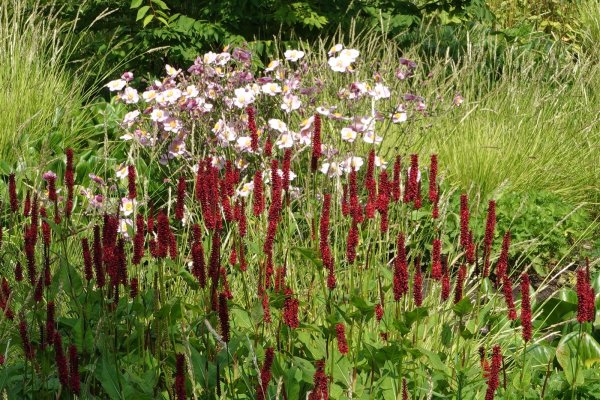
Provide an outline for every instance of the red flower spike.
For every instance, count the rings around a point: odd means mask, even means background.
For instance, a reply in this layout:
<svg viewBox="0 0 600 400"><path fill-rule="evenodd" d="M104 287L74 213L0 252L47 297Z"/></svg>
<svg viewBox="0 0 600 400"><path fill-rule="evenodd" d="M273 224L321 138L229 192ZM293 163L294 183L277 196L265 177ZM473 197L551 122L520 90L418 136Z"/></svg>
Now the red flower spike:
<svg viewBox="0 0 600 400"><path fill-rule="evenodd" d="M437 182L438 164L437 155L433 154L435 155L431 155L431 159L429 175L429 198L430 202L435 203L437 202L438 193L437 188Z"/></svg>
<svg viewBox="0 0 600 400"><path fill-rule="evenodd" d="M23 213L24 217L28 217L30 216L31 206L31 196L29 191L27 191L24 205L24 209Z"/></svg>
<svg viewBox="0 0 600 400"><path fill-rule="evenodd" d="M273 144L270 138L270 137L267 136L264 147L264 156L267 157L271 157L272 155L272 150Z"/></svg>
<svg viewBox="0 0 600 400"><path fill-rule="evenodd" d="M129 164L128 169L128 198L130 199L134 199L137 197L136 182L136 171L135 166Z"/></svg>
<svg viewBox="0 0 600 400"><path fill-rule="evenodd" d="M421 306L423 301L422 288L423 281L420 262L418 258L415 262L415 273L413 279L413 299L417 307Z"/></svg>
<svg viewBox="0 0 600 400"><path fill-rule="evenodd" d="M55 321L55 306L54 302L50 301L47 304L46 328L46 336L49 344L52 344L54 338L56 322Z"/></svg>
<svg viewBox="0 0 600 400"><path fill-rule="evenodd" d="M441 301L444 302L449 298L450 292L450 280L448 271L447 270L443 273L441 281L442 282L441 295Z"/></svg>
<svg viewBox="0 0 600 400"><path fill-rule="evenodd" d="M579 268L577 271L577 280L576 287L578 302L577 317L578 323L593 322L595 317L595 295L594 290L590 283L589 274L587 268Z"/></svg>
<svg viewBox="0 0 600 400"><path fill-rule="evenodd" d="M253 191L253 210L254 216L259 216L263 212L265 207L265 203L263 193L263 185L262 176L261 172L257 170L255 173L253 181L254 186Z"/></svg>
<svg viewBox="0 0 600 400"><path fill-rule="evenodd" d="M283 309L283 322L292 329L299 328L298 310L299 312L299 303L298 299L294 298L293 292L289 287L285 291L285 299Z"/></svg>
<svg viewBox="0 0 600 400"><path fill-rule="evenodd" d="M321 360L316 362L316 370L313 378L314 386L308 397L308 400L328 400L328 379L325 373L325 360Z"/></svg>
<svg viewBox="0 0 600 400"><path fill-rule="evenodd" d="M379 303L375 305L375 314L377 322L380 322L382 319L384 315L384 311L383 306Z"/></svg>
<svg viewBox="0 0 600 400"><path fill-rule="evenodd" d="M256 152L259 148L258 137L258 132L256 123L255 118L255 111L253 107L249 106L246 109L248 120L248 130L250 131L251 141L251 147L252 151Z"/></svg>
<svg viewBox="0 0 600 400"><path fill-rule="evenodd" d="M29 339L28 330L27 324L25 320L21 319L19 325L19 330L21 338L23 345L25 355L28 360L33 360L34 356L35 356L34 349Z"/></svg>
<svg viewBox="0 0 600 400"><path fill-rule="evenodd" d="M292 150L290 149L286 149L284 155L282 170L282 188L287 192L289 191L290 177L291 160Z"/></svg>
<svg viewBox="0 0 600 400"><path fill-rule="evenodd" d="M185 355L179 352L176 356L176 362L175 385L175 392L177 400L186 400L185 375Z"/></svg>
<svg viewBox="0 0 600 400"><path fill-rule="evenodd" d="M227 297L224 293L220 293L218 299L218 312L221 329L222 340L226 343L228 343L230 339L230 333L229 314L227 301Z"/></svg>
<svg viewBox="0 0 600 400"><path fill-rule="evenodd" d="M358 244L359 240L359 235L357 223L354 219L348 234L347 241L346 252L346 256L348 263L352 264L356 257L356 248Z"/></svg>
<svg viewBox="0 0 600 400"><path fill-rule="evenodd" d="M496 205L495 201L490 200L488 208L486 226L485 234L484 239L484 255L485 253L483 276L486 277L489 275L489 260L492 246L493 242L494 232L496 221L496 213L495 209Z"/></svg>
<svg viewBox="0 0 600 400"><path fill-rule="evenodd" d="M466 249L469 244L469 218L468 199L467 194L461 194L460 199L460 243L462 247Z"/></svg>
<svg viewBox="0 0 600 400"><path fill-rule="evenodd" d="M178 179L177 190L177 195L175 211L175 219L181 221L183 220L184 216L184 204L186 189L186 183L185 178L182 174Z"/></svg>
<svg viewBox="0 0 600 400"><path fill-rule="evenodd" d="M84 274L87 281L93 280L93 262L91 253L88 240L87 238L81 238L84 267Z"/></svg>
<svg viewBox="0 0 600 400"><path fill-rule="evenodd" d="M508 267L508 255L510 243L511 238L510 231L507 231L503 238L502 248L500 256L497 263L496 270L496 286L500 286L502 284L503 280L507 273Z"/></svg>
<svg viewBox="0 0 600 400"><path fill-rule="evenodd" d="M498 344L493 347L492 359L489 377L487 383L487 388L485 396L485 400L493 400L494 398L495 392L499 385L499 375L502 365L502 357L500 347Z"/></svg>
<svg viewBox="0 0 600 400"><path fill-rule="evenodd" d="M408 400L408 390L406 378L403 377L402 380L402 400Z"/></svg>
<svg viewBox="0 0 600 400"><path fill-rule="evenodd" d="M80 389L81 385L79 369L79 365L78 354L76 346L73 344L69 346L69 356L70 384L70 388L75 394L80 395Z"/></svg>
<svg viewBox="0 0 600 400"><path fill-rule="evenodd" d="M338 344L338 349L341 354L344 355L348 353L349 349L346 338L345 331L345 327L342 323L338 323L337 325L336 323L336 332Z"/></svg>
<svg viewBox="0 0 600 400"><path fill-rule="evenodd" d="M462 300L463 295L463 291L464 281L466 277L467 272L467 268L464 264L460 266L457 276L456 280L454 296L454 304L455 304Z"/></svg>
<svg viewBox="0 0 600 400"><path fill-rule="evenodd" d="M513 299L513 291L511 282L509 277L505 274L502 278L502 289L507 307L508 316L509 320L513 321L517 319L517 316Z"/></svg>
<svg viewBox="0 0 600 400"><path fill-rule="evenodd" d="M393 284L394 300L399 301L404 294L408 293L408 266L406 257L405 238L403 233L399 233L397 241L397 254L394 263L394 273Z"/></svg>
<svg viewBox="0 0 600 400"><path fill-rule="evenodd" d="M274 359L274 350L272 347L268 347L265 353L265 359L262 367L260 373L260 382L256 389L256 400L262 400L266 399L267 389L272 376L271 370Z"/></svg>
<svg viewBox="0 0 600 400"><path fill-rule="evenodd" d="M314 128L312 140L312 146L311 167L311 171L315 172L317 170L318 160L321 156L322 152L321 139L321 119L319 114L314 114Z"/></svg>
<svg viewBox="0 0 600 400"><path fill-rule="evenodd" d="M439 280L442 276L441 250L441 240L437 238L433 240L432 259L432 271L431 275L433 279Z"/></svg>
<svg viewBox="0 0 600 400"><path fill-rule="evenodd" d="M272 322L270 309L268 293L265 291L263 291L262 298L262 302L261 302L263 310L263 322L267 324L269 324Z"/></svg>
<svg viewBox="0 0 600 400"><path fill-rule="evenodd" d="M521 322L523 330L522 331L523 340L526 342L530 341L532 337L532 327L531 320L532 316L531 311L530 296L529 292L530 282L528 274L524 273L521 277Z"/></svg>
<svg viewBox="0 0 600 400"><path fill-rule="evenodd" d="M56 363L58 372L59 380L62 386L68 387L69 383L69 374L67 362L62 345L62 339L59 333L55 332L54 340L55 358Z"/></svg>

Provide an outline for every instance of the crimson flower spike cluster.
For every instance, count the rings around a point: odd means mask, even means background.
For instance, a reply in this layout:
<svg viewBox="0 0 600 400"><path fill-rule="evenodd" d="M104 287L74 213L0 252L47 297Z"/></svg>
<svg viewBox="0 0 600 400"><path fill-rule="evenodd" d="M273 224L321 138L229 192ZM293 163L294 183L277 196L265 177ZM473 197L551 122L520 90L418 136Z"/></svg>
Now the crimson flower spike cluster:
<svg viewBox="0 0 600 400"><path fill-rule="evenodd" d="M331 207L331 194L328 193L324 195L323 204L320 221L319 244L320 252L324 267L328 270L327 285L330 290L334 289L336 285L336 280L334 268L334 262L333 257L329 243L329 227Z"/></svg>
<svg viewBox="0 0 600 400"><path fill-rule="evenodd" d="M313 379L314 386L308 397L308 400L329 400L328 383L328 378L325 372L325 360L320 360L316 362L316 370Z"/></svg>
<svg viewBox="0 0 600 400"><path fill-rule="evenodd" d="M272 367L275 353L273 347L268 347L265 352L265 359L262 367L260 371L260 380L257 386L256 391L256 400L264 400L268 398L267 393L268 386L272 376Z"/></svg>
<svg viewBox="0 0 600 400"><path fill-rule="evenodd" d="M593 322L595 318L595 293L590 281L589 264L589 259L586 259L586 267L577 269L577 281L576 286L578 302L577 315L577 319L579 323Z"/></svg>
<svg viewBox="0 0 600 400"><path fill-rule="evenodd" d="M485 400L493 400L495 396L495 392L499 385L499 377L502 366L502 357L501 350L499 345L494 345L492 352L492 359L490 369L489 376L487 380L487 389L485 395Z"/></svg>
<svg viewBox="0 0 600 400"><path fill-rule="evenodd" d="M397 254L394 263L393 292L395 301L399 301L404 295L408 293L408 266L406 254L405 239L404 235L401 231L398 235L397 244Z"/></svg>
<svg viewBox="0 0 600 400"><path fill-rule="evenodd" d="M494 235L495 226L496 222L496 204L494 200L490 200L488 208L485 233L484 240L484 261L483 276L486 277L489 275L490 262L490 258Z"/></svg>

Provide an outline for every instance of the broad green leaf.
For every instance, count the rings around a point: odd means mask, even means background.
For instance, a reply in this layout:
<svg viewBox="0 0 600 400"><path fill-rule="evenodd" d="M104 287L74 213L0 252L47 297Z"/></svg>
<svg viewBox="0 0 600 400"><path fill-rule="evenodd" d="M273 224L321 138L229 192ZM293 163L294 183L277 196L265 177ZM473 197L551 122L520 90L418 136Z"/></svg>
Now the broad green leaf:
<svg viewBox="0 0 600 400"><path fill-rule="evenodd" d="M453 312L459 316L463 316L469 313L473 308L473 306L469 298L465 297L460 301L453 306Z"/></svg>
<svg viewBox="0 0 600 400"><path fill-rule="evenodd" d="M141 6L143 0L132 0L131 2L130 9L132 9L137 8Z"/></svg>
<svg viewBox="0 0 600 400"><path fill-rule="evenodd" d="M144 27L148 25L152 20L154 17L154 15L153 14L149 14L144 18L143 25Z"/></svg>
<svg viewBox="0 0 600 400"><path fill-rule="evenodd" d="M148 6L144 6L140 8L139 8L137 12L136 21L142 20L148 11L150 7Z"/></svg>
<svg viewBox="0 0 600 400"><path fill-rule="evenodd" d="M590 335L586 332L582 332L581 335L577 332L571 332L563 337L559 343L556 350L556 357L564 372L568 383L572 385L578 385L582 383L581 368L589 368L596 364L600 363L600 344ZM575 378L576 365L579 364L579 372Z"/></svg>

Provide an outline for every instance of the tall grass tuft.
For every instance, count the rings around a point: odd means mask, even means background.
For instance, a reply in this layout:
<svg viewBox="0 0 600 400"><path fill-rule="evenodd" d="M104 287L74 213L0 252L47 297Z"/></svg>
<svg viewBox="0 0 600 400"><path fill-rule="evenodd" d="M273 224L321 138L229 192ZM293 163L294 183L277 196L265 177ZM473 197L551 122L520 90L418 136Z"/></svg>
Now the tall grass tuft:
<svg viewBox="0 0 600 400"><path fill-rule="evenodd" d="M57 146L78 148L77 144L88 139L83 131L84 115L81 111L82 105L92 93L85 85L90 64L69 64L82 35L74 33L76 21L65 23L58 18L59 9L25 0L7 0L0 3L0 89L0 158L6 163L4 169L13 167L15 163L31 157L35 159L41 150Z"/></svg>

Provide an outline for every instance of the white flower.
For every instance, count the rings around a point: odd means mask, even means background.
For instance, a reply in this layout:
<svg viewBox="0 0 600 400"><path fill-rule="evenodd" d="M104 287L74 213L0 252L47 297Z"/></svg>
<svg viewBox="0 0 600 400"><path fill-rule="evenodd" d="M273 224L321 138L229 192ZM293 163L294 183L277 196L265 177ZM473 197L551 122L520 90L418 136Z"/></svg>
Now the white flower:
<svg viewBox="0 0 600 400"><path fill-rule="evenodd" d="M280 65L280 61L278 60L272 60L265 69L266 72L269 72L274 70Z"/></svg>
<svg viewBox="0 0 600 400"><path fill-rule="evenodd" d="M352 143L354 142L357 136L357 132L350 128L346 127L341 129L342 140Z"/></svg>
<svg viewBox="0 0 600 400"><path fill-rule="evenodd" d="M108 87L110 91L118 91L122 90L125 86L126 85L126 81L122 79L117 79L119 80L114 80L109 82L105 87Z"/></svg>
<svg viewBox="0 0 600 400"><path fill-rule="evenodd" d="M387 165L387 162L386 162L381 158L379 156L375 156L374 162L375 166L380 168L385 169Z"/></svg>
<svg viewBox="0 0 600 400"><path fill-rule="evenodd" d="M403 111L396 112L395 113L391 115L393 124L394 123L398 123L405 122L407 119L407 113Z"/></svg>
<svg viewBox="0 0 600 400"><path fill-rule="evenodd" d="M127 177L128 175L128 166L124 164L121 164L118 168L117 166L116 175L117 177L121 179L123 179Z"/></svg>
<svg viewBox="0 0 600 400"><path fill-rule="evenodd" d="M363 139L364 142L372 144L379 144L382 142L383 138L379 136L376 135L374 131L370 130L364 134Z"/></svg>
<svg viewBox="0 0 600 400"><path fill-rule="evenodd" d="M349 158L344 161L343 161L341 166L344 172L348 173L352 170L359 171L363 164L364 164L364 160L360 157L349 157Z"/></svg>
<svg viewBox="0 0 600 400"><path fill-rule="evenodd" d="M152 121L159 122L164 122L168 117L168 113L162 109L156 108L151 112L150 118L151 116Z"/></svg>
<svg viewBox="0 0 600 400"><path fill-rule="evenodd" d="M129 238L129 233L128 231L133 229L133 221L130 219L122 218L124 219L120 219L119 224L118 232L122 234L124 237Z"/></svg>
<svg viewBox="0 0 600 400"><path fill-rule="evenodd" d="M340 57L332 57L328 59L328 63L331 69L336 72L346 72L347 70L350 66L352 62L349 59Z"/></svg>
<svg viewBox="0 0 600 400"><path fill-rule="evenodd" d="M284 54L286 60L290 61L295 62L304 57L305 53L303 51L297 50L287 50Z"/></svg>
<svg viewBox="0 0 600 400"><path fill-rule="evenodd" d="M314 115L304 120L300 123L300 130L301 132L310 130L312 127L314 120Z"/></svg>
<svg viewBox="0 0 600 400"><path fill-rule="evenodd" d="M221 66L223 66L227 64L230 61L231 57L230 53L226 52L223 52L219 54L216 59L216 63Z"/></svg>
<svg viewBox="0 0 600 400"><path fill-rule="evenodd" d="M277 145L279 149L287 148L291 148L294 144L294 140L292 134L286 133L284 133L279 137L275 144Z"/></svg>
<svg viewBox="0 0 600 400"><path fill-rule="evenodd" d="M289 112L299 109L301 105L301 101L299 100L298 96L292 94L288 94L283 97L283 102L281 105L281 109L289 113Z"/></svg>
<svg viewBox="0 0 600 400"><path fill-rule="evenodd" d="M277 93L281 93L282 89L280 85L276 83L272 82L270 83L264 84L262 87L262 92L266 94L271 96L275 96Z"/></svg>
<svg viewBox="0 0 600 400"><path fill-rule="evenodd" d="M282 121L278 119L269 119L268 123L270 127L271 128L279 132L283 133L288 131L288 128L286 124Z"/></svg>
<svg viewBox="0 0 600 400"><path fill-rule="evenodd" d="M245 88L238 88L234 90L235 97L234 104L239 108L245 107L254 102L255 98L254 93L251 89Z"/></svg>
<svg viewBox="0 0 600 400"><path fill-rule="evenodd" d="M294 172L290 170L289 173L289 180L290 182L294 180L297 176ZM283 178L283 170L279 169L278 170L277 172L279 176Z"/></svg>
<svg viewBox="0 0 600 400"><path fill-rule="evenodd" d="M388 87L380 83L377 83L373 89L368 93L376 100L378 100L384 98L389 98L390 96L390 91Z"/></svg>
<svg viewBox="0 0 600 400"><path fill-rule="evenodd" d="M354 49L345 49L340 52L339 57L344 58L352 61L353 63L358 58L359 54L360 54L358 50Z"/></svg>
<svg viewBox="0 0 600 400"><path fill-rule="evenodd" d="M341 176L343 171L341 167L338 163L332 162L330 163L323 163L321 166L320 171L324 174L325 174L329 177Z"/></svg>
<svg viewBox="0 0 600 400"><path fill-rule="evenodd" d="M186 150L185 145L185 141L181 140L173 140L169 146L169 155L174 156L179 156L184 154Z"/></svg>
<svg viewBox="0 0 600 400"><path fill-rule="evenodd" d="M182 95L182 91L176 88L171 88L173 89L168 89L161 93L164 97L164 101L165 101L171 104L175 104L177 101Z"/></svg>
<svg viewBox="0 0 600 400"><path fill-rule="evenodd" d="M148 102L149 102L155 99L157 95L157 94L156 90L148 90L144 92L143 92L142 96L145 101Z"/></svg>
<svg viewBox="0 0 600 400"><path fill-rule="evenodd" d="M220 170L225 166L226 162L225 157L221 156L213 156L211 159L211 166Z"/></svg>
<svg viewBox="0 0 600 400"><path fill-rule="evenodd" d="M164 130L168 132L172 132L177 133L181 130L182 126L181 121L178 120L174 118L168 118L164 123Z"/></svg>
<svg viewBox="0 0 600 400"><path fill-rule="evenodd" d="M120 209L124 216L128 216L132 214L134 211L135 206L137 203L135 199L130 199L126 197L122 197Z"/></svg>
<svg viewBox="0 0 600 400"><path fill-rule="evenodd" d="M236 191L237 195L241 197L248 197L253 190L254 188L254 183L252 182L246 182L241 188Z"/></svg>
<svg viewBox="0 0 600 400"><path fill-rule="evenodd" d="M319 114L324 116L328 116L331 112L330 110L322 106L318 106L316 110Z"/></svg>
<svg viewBox="0 0 600 400"><path fill-rule="evenodd" d="M181 72L181 69L176 69L168 64L166 64L165 67L166 72L170 77L174 77Z"/></svg>
<svg viewBox="0 0 600 400"><path fill-rule="evenodd" d="M123 123L127 125L128 127L132 126L133 122L135 122L140 114L140 112L139 110L136 110L129 112L124 116Z"/></svg>
<svg viewBox="0 0 600 400"><path fill-rule="evenodd" d="M328 55L331 56L339 52L343 49L343 45L341 44L336 44L329 50Z"/></svg>
<svg viewBox="0 0 600 400"><path fill-rule="evenodd" d="M217 58L218 55L216 53L212 52L207 52L209 53L204 54L203 59L204 64L211 64L215 62Z"/></svg>
<svg viewBox="0 0 600 400"><path fill-rule="evenodd" d="M194 85L191 85L187 86L185 91L184 94L186 98L194 98L198 96L199 92L196 86Z"/></svg>
<svg viewBox="0 0 600 400"><path fill-rule="evenodd" d="M238 150L241 151L250 151L251 147L251 142L252 142L251 138L247 136L242 136L244 137L239 137L236 142Z"/></svg>
<svg viewBox="0 0 600 400"><path fill-rule="evenodd" d="M126 104L134 104L138 102L139 100L139 96L137 90L133 88L129 87L127 87L124 91L120 98L124 100Z"/></svg>

